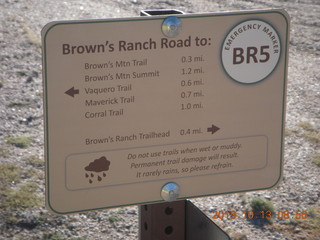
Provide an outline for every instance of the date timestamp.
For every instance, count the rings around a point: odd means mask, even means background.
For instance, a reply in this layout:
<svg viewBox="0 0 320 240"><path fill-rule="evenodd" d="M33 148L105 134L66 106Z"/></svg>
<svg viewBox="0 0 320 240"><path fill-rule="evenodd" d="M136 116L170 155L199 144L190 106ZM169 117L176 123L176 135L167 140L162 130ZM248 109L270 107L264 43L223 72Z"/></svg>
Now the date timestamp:
<svg viewBox="0 0 320 240"><path fill-rule="evenodd" d="M273 212L269 211L257 211L259 212L251 211L243 211L239 213L240 212L234 211L219 211L215 210L210 212L213 213L212 219L235 219L239 218L252 219L268 219L266 220L274 219L276 218L281 220L284 219L306 219L308 216L308 212L304 210L300 211L290 212L286 210L281 210Z"/></svg>

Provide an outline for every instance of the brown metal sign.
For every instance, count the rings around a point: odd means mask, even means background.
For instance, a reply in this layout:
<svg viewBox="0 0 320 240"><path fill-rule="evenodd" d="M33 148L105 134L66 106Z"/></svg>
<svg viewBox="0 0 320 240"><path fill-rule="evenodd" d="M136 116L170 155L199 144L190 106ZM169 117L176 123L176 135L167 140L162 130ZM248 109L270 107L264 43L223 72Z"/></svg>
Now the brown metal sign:
<svg viewBox="0 0 320 240"><path fill-rule="evenodd" d="M266 189L274 186L280 181L282 169L289 24L287 13L280 10L253 11L178 15L78 21L65 21L49 23L42 31L45 98L45 111L47 204L52 211L62 214L105 208L163 201L160 192L165 183L172 182L179 186L178 199L219 194Z"/></svg>

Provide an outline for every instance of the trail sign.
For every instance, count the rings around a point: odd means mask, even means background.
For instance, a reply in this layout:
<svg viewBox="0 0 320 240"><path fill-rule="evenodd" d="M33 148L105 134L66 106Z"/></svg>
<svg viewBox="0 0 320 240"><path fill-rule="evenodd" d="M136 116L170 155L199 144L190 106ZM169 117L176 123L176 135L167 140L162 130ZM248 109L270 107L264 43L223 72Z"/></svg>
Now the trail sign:
<svg viewBox="0 0 320 240"><path fill-rule="evenodd" d="M62 214L105 208L163 201L159 190L166 184L173 181L180 188L177 195L178 199L201 196L267 189L274 186L280 181L282 169L288 46L289 22L287 14L282 10L261 10L253 11L177 15L170 19L166 16L159 16L113 19L51 22L42 30L44 80L46 177L47 193L47 204L52 211Z"/></svg>

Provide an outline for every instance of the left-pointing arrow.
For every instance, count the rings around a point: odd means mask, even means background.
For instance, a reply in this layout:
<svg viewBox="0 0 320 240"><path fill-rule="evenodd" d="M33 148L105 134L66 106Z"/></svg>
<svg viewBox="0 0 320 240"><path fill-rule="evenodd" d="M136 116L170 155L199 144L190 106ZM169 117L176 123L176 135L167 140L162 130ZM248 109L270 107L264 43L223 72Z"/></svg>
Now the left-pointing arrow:
<svg viewBox="0 0 320 240"><path fill-rule="evenodd" d="M68 95L70 95L68 96L74 97L74 95L79 94L79 89L74 89L74 87L71 88L64 93Z"/></svg>

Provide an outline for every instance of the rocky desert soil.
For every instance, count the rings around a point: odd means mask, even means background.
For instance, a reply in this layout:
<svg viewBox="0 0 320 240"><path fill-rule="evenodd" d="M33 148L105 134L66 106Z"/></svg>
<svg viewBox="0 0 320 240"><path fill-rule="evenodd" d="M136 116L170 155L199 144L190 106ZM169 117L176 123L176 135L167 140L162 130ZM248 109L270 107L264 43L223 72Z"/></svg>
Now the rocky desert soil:
<svg viewBox="0 0 320 240"><path fill-rule="evenodd" d="M64 0L0 0L0 156L0 239L74 239L138 239L138 207L129 207L63 216L55 216L48 212L44 205L44 178L43 95L41 57L41 42L40 31L45 24L54 20L106 18L138 16L141 9L178 9L187 13L227 11L232 10L282 8L286 9L291 17L291 28L287 101L284 178L281 184L272 190L194 199L191 201L211 218L213 210L234 210L238 211L251 210L250 201L254 198L268 199L272 202L277 211L287 211L292 214L297 212L306 213L305 219L283 219L275 218L272 223L264 224L251 221L247 219L229 219L215 220L218 225L229 233L233 239L320 239L320 154L319 150L320 138L320 2L316 0L201 0L197 1L167 0Z"/></svg>

